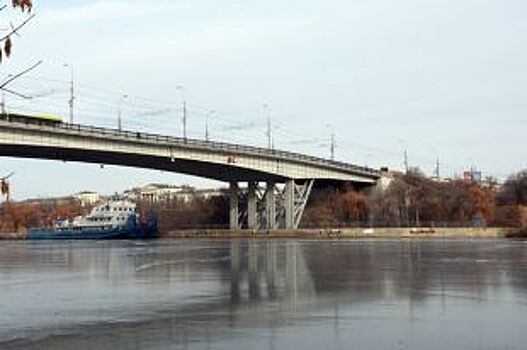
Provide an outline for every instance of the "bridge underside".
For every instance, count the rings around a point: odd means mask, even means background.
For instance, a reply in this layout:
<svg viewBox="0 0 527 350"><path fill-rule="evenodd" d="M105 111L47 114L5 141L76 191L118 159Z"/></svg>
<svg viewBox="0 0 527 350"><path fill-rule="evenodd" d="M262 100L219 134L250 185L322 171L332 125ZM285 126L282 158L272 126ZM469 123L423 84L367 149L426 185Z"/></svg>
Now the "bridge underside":
<svg viewBox="0 0 527 350"><path fill-rule="evenodd" d="M193 160L178 159L112 152L108 151L82 150L67 148L32 146L24 145L0 145L0 156L9 157L55 160L99 164L108 164L167 171L203 177L230 183L230 228L234 230L241 229L259 230L264 229L296 229L299 225L312 188L315 180L293 180L274 175L256 171L217 164L206 163ZM247 184L243 189L241 183Z"/></svg>
<svg viewBox="0 0 527 350"><path fill-rule="evenodd" d="M230 183L230 228L258 230L263 229L296 229L299 225L310 194L315 182L315 178L292 178L285 175L279 175L228 163L217 163L201 159L173 157L172 152L167 152L165 156L160 155L128 152L119 147L113 147L108 150L94 147L90 148L90 142L85 149L76 148L71 146L63 147L57 144L39 145L7 142L0 145L0 156L9 157L55 160L99 164L103 165L107 164L159 170L207 178ZM316 179L316 186L349 182L351 180L326 179L319 175ZM352 176L353 182L358 186L372 185L375 181L368 177ZM277 167L282 166L277 162ZM224 154L228 158L230 154Z"/></svg>
<svg viewBox="0 0 527 350"><path fill-rule="evenodd" d="M121 153L110 151L82 150L67 148L44 147L38 146L16 145L0 145L0 156L22 158L56 160L77 162L99 164L107 164L165 171L184 174L212 179L225 182L237 181L241 182L256 181L266 182L267 181L272 181L276 183L285 183L288 179L275 175L243 168L230 166L221 164L207 163L195 160L161 157L157 157L150 155L144 155Z"/></svg>

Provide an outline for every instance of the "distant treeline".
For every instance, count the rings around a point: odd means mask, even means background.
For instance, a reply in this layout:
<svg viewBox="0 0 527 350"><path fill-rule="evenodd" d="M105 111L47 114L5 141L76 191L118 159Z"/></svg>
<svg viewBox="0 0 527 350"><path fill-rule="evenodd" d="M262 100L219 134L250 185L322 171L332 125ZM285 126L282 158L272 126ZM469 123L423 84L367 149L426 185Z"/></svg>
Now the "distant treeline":
<svg viewBox="0 0 527 350"><path fill-rule="evenodd" d="M76 200L72 198L70 199L49 199L45 200L3 203L0 209L0 232L20 232L32 227L50 227L57 218L72 218L81 215L85 215L90 211L91 207L84 207Z"/></svg>
<svg viewBox="0 0 527 350"><path fill-rule="evenodd" d="M395 174L387 188L373 188L367 191L358 192L351 187L320 190L313 194L301 224L305 227L356 226L495 226L520 227L525 225L527 198L527 171L521 172L509 178L504 185L500 186L495 182L489 181L483 183L471 181L456 180L440 181L428 178L418 171L414 170L405 174Z"/></svg>
<svg viewBox="0 0 527 350"><path fill-rule="evenodd" d="M502 186L492 181L483 183L459 180L439 181L426 177L418 171L392 174L390 183L385 187L378 186L366 190L358 191L352 187L315 189L312 193L300 227L379 226L383 227L420 226L490 226L527 227L527 170L511 176ZM155 203L144 202L139 204L140 213L145 217L151 215L157 216L161 233L177 229L198 228L228 228L229 216L229 205L227 195L207 198L197 196L188 200L173 199ZM88 213L92 207L82 207L79 202L73 199L62 199L15 203L4 203L0 208L0 232L18 232L30 227L51 226L57 218L71 218Z"/></svg>
<svg viewBox="0 0 527 350"><path fill-rule="evenodd" d="M315 189L312 193L301 223L301 227L373 226L377 227L426 226L496 226L517 227L526 226L527 210L527 170L511 177L501 186L492 181L481 182L457 180L439 181L428 178L417 170L406 173L394 173L388 186L384 188L376 187L366 190L358 191L352 187ZM189 201L173 200L146 206L158 216L162 231L185 228L228 228L228 197L203 198L197 197Z"/></svg>
<svg viewBox="0 0 527 350"><path fill-rule="evenodd" d="M149 216L153 215L157 217L159 229L161 233L173 230L180 229L202 228L203 229L224 229L228 228L229 220L229 204L227 196L215 196L207 198L200 196L196 196L186 200L174 198L154 203L145 202L139 203L139 206L142 216Z"/></svg>

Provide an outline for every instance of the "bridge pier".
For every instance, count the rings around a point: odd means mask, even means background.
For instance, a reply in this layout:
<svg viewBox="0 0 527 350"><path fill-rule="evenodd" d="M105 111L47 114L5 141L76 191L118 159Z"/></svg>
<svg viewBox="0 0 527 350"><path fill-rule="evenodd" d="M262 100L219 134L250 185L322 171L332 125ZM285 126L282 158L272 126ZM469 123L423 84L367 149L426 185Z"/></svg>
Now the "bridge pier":
<svg viewBox="0 0 527 350"><path fill-rule="evenodd" d="M285 229L297 229L299 226L315 180L306 180L302 183L298 184L293 180L288 180L284 189L284 195L285 223Z"/></svg>
<svg viewBox="0 0 527 350"><path fill-rule="evenodd" d="M58 122L44 125L32 116L11 114L0 118L0 156L56 160L125 166L188 174L227 182L231 181L230 186L229 224L231 229L237 230L242 228L293 229L298 227L313 181L304 179L318 179L325 181L350 182L366 185L374 185L381 175L379 171L362 167L294 153L257 148L234 144L219 143L120 130L106 129ZM246 181L253 181L245 193L240 192L239 183L242 179ZM258 181L277 181L280 185L268 182L266 192L258 187ZM284 191L283 182L287 181Z"/></svg>
<svg viewBox="0 0 527 350"><path fill-rule="evenodd" d="M257 193L257 183L251 180L248 184L247 207L247 225L249 230L254 230L258 229L258 221L257 204L258 200Z"/></svg>
<svg viewBox="0 0 527 350"><path fill-rule="evenodd" d="M90 126L53 122L43 124L32 116L11 114L0 118L0 156L69 161L135 167L193 175L230 183L229 225L234 231L242 228L261 229L298 229L313 183L313 178L318 181L351 182L364 185L374 185L381 176L381 171L290 152L283 152L234 144L219 143L120 130L97 128ZM251 181L247 190L242 193L238 184L242 181ZM266 190L258 186L260 182L268 181Z"/></svg>
<svg viewBox="0 0 527 350"><path fill-rule="evenodd" d="M230 210L229 209L230 221L230 230L236 230L240 229L239 216L239 197L240 191L239 186L237 182L230 182L229 202Z"/></svg>
<svg viewBox="0 0 527 350"><path fill-rule="evenodd" d="M267 187L265 197L266 222L266 228L271 230L276 229L277 225L276 218L276 184L273 182L267 182Z"/></svg>
<svg viewBox="0 0 527 350"><path fill-rule="evenodd" d="M294 180L290 180L286 182L284 190L284 196L285 218L285 229L294 229L294 196L295 184Z"/></svg>
<svg viewBox="0 0 527 350"><path fill-rule="evenodd" d="M299 184L292 180L288 180L282 190L272 181L267 182L265 191L259 187L259 183L255 181L249 181L246 192L241 190L237 181L232 181L230 185L229 200L230 229L235 230L246 228L251 230L268 229L296 229L298 228L314 182L314 180L306 180ZM240 203L246 203L246 208L240 213Z"/></svg>

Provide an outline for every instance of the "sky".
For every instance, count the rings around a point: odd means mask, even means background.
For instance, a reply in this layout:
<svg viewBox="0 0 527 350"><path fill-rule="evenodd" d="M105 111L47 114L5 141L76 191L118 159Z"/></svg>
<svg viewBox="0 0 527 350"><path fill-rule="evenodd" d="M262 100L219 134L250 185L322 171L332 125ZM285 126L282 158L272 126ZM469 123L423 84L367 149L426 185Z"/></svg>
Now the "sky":
<svg viewBox="0 0 527 350"><path fill-rule="evenodd" d="M72 66L76 92L75 123L115 127L120 105L125 128L181 136L182 100L189 105L189 135L203 139L206 119L209 125L211 139L262 146L266 145L266 118L271 117L275 147L329 158L331 132L336 133L336 159L362 165L399 169L403 168L403 153L407 150L410 164L432 174L439 158L441 175L450 177L472 167L501 179L526 167L527 93L527 2L520 0L419 0L330 0L320 1L160 0L91 0L35 0L37 17L15 39L13 57L0 67L1 77L20 71L40 59L44 62L33 72L11 86L35 98L28 100L5 96L8 111L54 114L68 118L68 87ZM72 194L83 189L112 193L149 182L184 183L203 187L223 185L205 179L147 170L49 161L0 158L0 174L13 172L12 185L15 199Z"/></svg>

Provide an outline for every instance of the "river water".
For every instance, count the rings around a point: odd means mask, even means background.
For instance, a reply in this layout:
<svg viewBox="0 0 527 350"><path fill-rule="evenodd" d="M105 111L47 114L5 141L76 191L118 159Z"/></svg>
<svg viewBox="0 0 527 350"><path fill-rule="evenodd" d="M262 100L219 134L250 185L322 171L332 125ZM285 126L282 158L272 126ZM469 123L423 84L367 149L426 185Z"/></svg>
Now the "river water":
<svg viewBox="0 0 527 350"><path fill-rule="evenodd" d="M131 241L45 242L1 242L0 247L0 349L317 349L525 349L527 342L527 243L500 240L462 241L196 241L156 240L147 242Z"/></svg>

